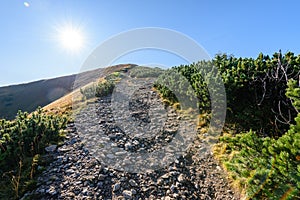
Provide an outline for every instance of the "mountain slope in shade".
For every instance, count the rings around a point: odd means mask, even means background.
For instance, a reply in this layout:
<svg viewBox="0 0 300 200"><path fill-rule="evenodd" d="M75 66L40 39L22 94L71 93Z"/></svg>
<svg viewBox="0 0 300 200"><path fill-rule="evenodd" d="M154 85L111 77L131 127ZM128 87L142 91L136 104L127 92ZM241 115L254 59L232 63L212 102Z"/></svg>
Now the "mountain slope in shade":
<svg viewBox="0 0 300 200"><path fill-rule="evenodd" d="M37 81L24 84L14 85L10 86L0 87L0 118L13 119L16 115L19 110L30 112L34 111L39 106L43 107L55 101L68 94L74 90L87 84L93 81L107 73L119 70L124 67L133 66L135 65L127 64L125 65L118 65L106 68L101 68L77 74L66 76L50 79Z"/></svg>
<svg viewBox="0 0 300 200"><path fill-rule="evenodd" d="M0 118L10 119L14 118L19 110L30 112L34 110L39 106L44 106L72 91L73 86L76 76L77 75L69 75L71 76L66 76L52 79L44 80L37 81L25 84L15 85L3 87L0 87Z"/></svg>

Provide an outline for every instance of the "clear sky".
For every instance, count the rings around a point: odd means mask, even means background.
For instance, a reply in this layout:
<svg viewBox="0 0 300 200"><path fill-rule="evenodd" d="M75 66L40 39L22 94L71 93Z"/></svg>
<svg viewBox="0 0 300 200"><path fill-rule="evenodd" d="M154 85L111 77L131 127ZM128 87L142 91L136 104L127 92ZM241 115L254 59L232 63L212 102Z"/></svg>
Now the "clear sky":
<svg viewBox="0 0 300 200"><path fill-rule="evenodd" d="M246 57L257 57L258 53L272 54L280 49L284 52L290 51L300 54L300 1L251 0L247 1L237 0L233 1L201 0L153 0L149 1L133 0L111 0L107 1L97 0L2 0L0 10L0 64L1 72L0 86L26 82L76 73L80 72L81 66L89 54L100 44L114 35L131 29L147 27L158 27L171 29L182 33L192 38L205 48L211 57L220 52ZM120 61L140 64L155 63L159 65L170 66L177 65L185 62L175 56L164 53L147 51L146 53L137 53L122 59ZM77 45L75 39L82 41Z"/></svg>

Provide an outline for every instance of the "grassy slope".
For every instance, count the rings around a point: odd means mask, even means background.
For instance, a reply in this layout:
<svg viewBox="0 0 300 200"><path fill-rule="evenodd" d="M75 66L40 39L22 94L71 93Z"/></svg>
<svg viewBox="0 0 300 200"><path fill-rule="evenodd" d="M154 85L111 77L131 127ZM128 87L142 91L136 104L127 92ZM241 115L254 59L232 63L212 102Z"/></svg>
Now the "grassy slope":
<svg viewBox="0 0 300 200"><path fill-rule="evenodd" d="M37 81L29 83L24 84L0 87L0 118L13 119L16 115L19 110L30 112L34 111L38 106L44 107L48 109L55 108L58 106L68 106L72 102L71 97L78 92L77 89L110 73L116 71L123 69L125 67L132 66L129 64L124 65L118 65L106 68L102 68L85 72L78 74L50 79Z"/></svg>
<svg viewBox="0 0 300 200"><path fill-rule="evenodd" d="M80 92L80 89L92 84L102 78L114 72L127 68L136 66L132 64L123 64L125 65L120 65L112 66L107 68L95 70L87 72L77 75L76 81L74 85L74 90L70 93L45 106L44 105L43 109L55 113L64 112L74 107L75 110L77 108L73 106L75 106L79 107L81 103L81 98L82 96Z"/></svg>

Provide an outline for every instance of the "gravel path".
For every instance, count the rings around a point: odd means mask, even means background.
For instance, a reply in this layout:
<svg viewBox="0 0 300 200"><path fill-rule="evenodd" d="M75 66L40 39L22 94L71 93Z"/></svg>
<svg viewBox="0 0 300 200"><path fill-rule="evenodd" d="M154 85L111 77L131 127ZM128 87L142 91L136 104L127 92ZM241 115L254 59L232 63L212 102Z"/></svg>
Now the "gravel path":
<svg viewBox="0 0 300 200"><path fill-rule="evenodd" d="M53 157L53 161L38 179L38 188L26 194L23 198L29 197L39 199L221 199L240 199L230 188L222 170L209 152L201 153L204 145L196 138L191 141L181 137L193 127L191 122L183 119L176 111L169 107L165 108L155 91L151 90L151 80L139 87L140 81L146 82L144 78L143 79L127 80L127 84L120 84L114 95L102 98L84 108L76 117L75 123L70 123L67 128L68 134L67 139L61 147L51 149L49 155ZM128 84L133 85L135 93L130 93ZM187 150L184 141L190 143ZM124 100L130 103L122 102L121 94ZM131 98L127 98L125 94Z"/></svg>

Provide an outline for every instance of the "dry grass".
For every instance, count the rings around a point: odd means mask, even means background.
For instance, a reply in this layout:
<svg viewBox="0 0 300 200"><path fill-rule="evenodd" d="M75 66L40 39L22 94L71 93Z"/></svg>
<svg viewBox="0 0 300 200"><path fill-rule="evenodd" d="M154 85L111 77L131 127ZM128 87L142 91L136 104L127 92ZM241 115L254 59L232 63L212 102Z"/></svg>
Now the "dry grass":
<svg viewBox="0 0 300 200"><path fill-rule="evenodd" d="M70 111L75 112L81 109L81 108L88 102L83 100L83 96L80 91L80 88L77 88L77 89L55 101L43 107L44 110L49 112L53 114L61 114L66 113ZM104 72L103 72L101 77L95 82L91 82L81 87L82 88L88 87L95 83L99 81L103 82L105 77L110 74L115 72L134 67L136 65L126 64L124 65L118 65L109 67L104 69Z"/></svg>
<svg viewBox="0 0 300 200"><path fill-rule="evenodd" d="M42 108L44 109L44 110L54 114L63 113L64 113L72 109L73 102L75 103L80 101L80 96L81 94L79 90L78 89L74 91L53 102Z"/></svg>
<svg viewBox="0 0 300 200"><path fill-rule="evenodd" d="M242 187L243 184L241 183L245 182L245 179L236 179L234 173L228 170L224 162L221 161L224 160L224 157L229 157L229 159L232 159L235 155L235 154L239 152L235 151L231 152L232 153L228 155L226 152L227 146L227 144L220 142L219 142L212 146L212 148L214 157L218 162L221 166L227 175L227 178L235 193L240 195L240 199L246 200L246 193L245 188ZM223 132L223 136L231 136L231 134L226 132Z"/></svg>

